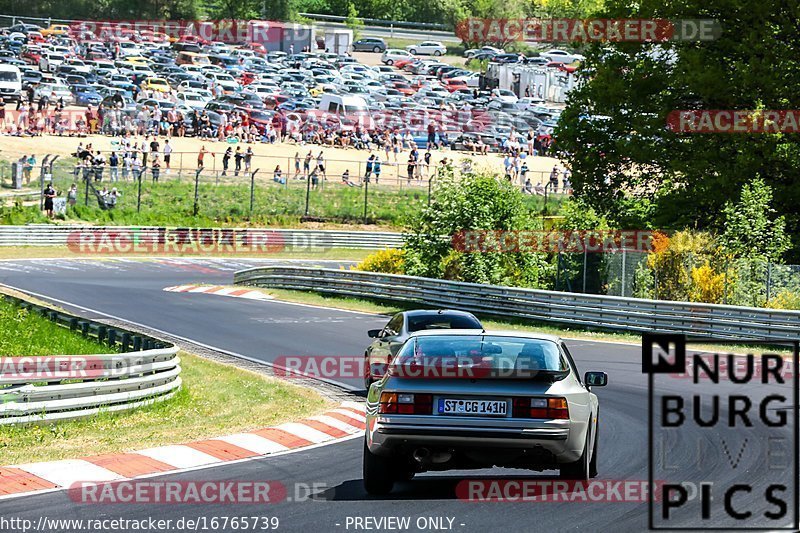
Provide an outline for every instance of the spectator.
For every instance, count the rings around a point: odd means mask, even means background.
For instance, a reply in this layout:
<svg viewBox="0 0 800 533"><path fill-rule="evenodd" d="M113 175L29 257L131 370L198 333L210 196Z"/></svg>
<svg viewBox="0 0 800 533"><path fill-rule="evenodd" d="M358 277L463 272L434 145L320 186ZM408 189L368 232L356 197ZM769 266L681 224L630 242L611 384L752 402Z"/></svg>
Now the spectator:
<svg viewBox="0 0 800 533"><path fill-rule="evenodd" d="M27 157L24 155L22 159L23 163L23 175L26 185L29 185L31 178L32 171L36 164L36 159L34 154Z"/></svg>
<svg viewBox="0 0 800 533"><path fill-rule="evenodd" d="M116 188L112 188L111 192L106 195L105 200L105 204L108 209L114 209L117 204L118 198L120 194Z"/></svg>
<svg viewBox="0 0 800 533"><path fill-rule="evenodd" d="M244 155L244 159L245 171L250 174L251 168L251 163L254 153L251 146L248 145Z"/></svg>
<svg viewBox="0 0 800 533"><path fill-rule="evenodd" d="M279 164L275 169L273 173L273 181L274 181L281 184L285 184L286 182L285 177L284 179L282 175L282 171Z"/></svg>
<svg viewBox="0 0 800 533"><path fill-rule="evenodd" d="M294 179L299 179L299 178L301 171L301 166L299 152L296 152L295 156L294 157L294 168L295 170Z"/></svg>
<svg viewBox="0 0 800 533"><path fill-rule="evenodd" d="M375 159L375 155L371 153L368 158L366 164L366 170L365 174L364 179L365 182L369 182L371 176L373 171L373 164Z"/></svg>
<svg viewBox="0 0 800 533"><path fill-rule="evenodd" d="M94 178L96 182L102 182L105 165L105 159L100 150L98 150L93 160Z"/></svg>
<svg viewBox="0 0 800 533"><path fill-rule="evenodd" d="M407 163L407 174L408 178L407 180L407 184L410 185L412 180L414 176L416 165L413 155L409 155Z"/></svg>
<svg viewBox="0 0 800 533"><path fill-rule="evenodd" d="M326 175L325 164L324 156L322 151L321 150L319 154L317 157L317 167L318 171L322 174L323 179L327 179Z"/></svg>
<svg viewBox="0 0 800 533"><path fill-rule="evenodd" d="M157 183L159 179L160 174L160 170L161 164L159 158L156 151L153 156L151 164L151 168L152 178L153 183Z"/></svg>
<svg viewBox="0 0 800 533"><path fill-rule="evenodd" d="M313 158L312 151L311 153L310 149L304 160L303 171L304 169L304 177L308 177L310 170L311 159Z"/></svg>
<svg viewBox="0 0 800 533"><path fill-rule="evenodd" d="M163 157L165 168L166 168L165 173L169 175L171 159L172 147L169 143L169 139L166 139L164 144L163 153Z"/></svg>
<svg viewBox="0 0 800 533"><path fill-rule="evenodd" d="M234 155L235 163L235 176L239 176L240 170L241 172L242 162L244 155L241 150L241 146L237 146L236 151Z"/></svg>
<svg viewBox="0 0 800 533"><path fill-rule="evenodd" d="M222 176L226 176L232 154L232 147L228 146L223 156L222 161L223 169Z"/></svg>
<svg viewBox="0 0 800 533"><path fill-rule="evenodd" d="M356 183L355 183L350 180L350 176L349 169L346 169L342 175L342 180L343 184L344 184L351 187L356 186ZM367 183L369 180L367 177L365 180Z"/></svg>
<svg viewBox="0 0 800 533"><path fill-rule="evenodd" d="M375 176L375 180L376 186L379 182L379 180L381 172L381 161L380 157L376 155L375 159L373 163L373 172Z"/></svg>
<svg viewBox="0 0 800 533"><path fill-rule="evenodd" d="M110 176L111 182L118 182L118 176L119 158L117 152L113 151L109 159Z"/></svg>
<svg viewBox="0 0 800 533"><path fill-rule="evenodd" d="M67 196L67 201L70 206L72 206L76 205L77 201L77 186L74 182L68 191Z"/></svg>
<svg viewBox="0 0 800 533"><path fill-rule="evenodd" d="M44 207L46 214L48 218L53 219L54 217L54 199L57 194L53 187L52 183L48 183L48 184L43 193L44 199Z"/></svg>
<svg viewBox="0 0 800 533"><path fill-rule="evenodd" d="M549 179L550 188L554 193L558 187L558 182L559 172L558 167L559 166L555 165L552 170Z"/></svg>
<svg viewBox="0 0 800 533"><path fill-rule="evenodd" d="M533 194L533 188L532 183L529 178L526 178L524 183L523 192L526 194Z"/></svg>

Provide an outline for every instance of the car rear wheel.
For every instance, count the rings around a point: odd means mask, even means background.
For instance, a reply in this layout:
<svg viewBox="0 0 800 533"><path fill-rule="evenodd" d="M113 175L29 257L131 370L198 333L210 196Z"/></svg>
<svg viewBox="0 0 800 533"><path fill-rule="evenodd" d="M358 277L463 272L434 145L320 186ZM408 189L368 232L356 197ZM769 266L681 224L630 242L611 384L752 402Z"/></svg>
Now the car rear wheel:
<svg viewBox="0 0 800 533"><path fill-rule="evenodd" d="M379 46L375 46L373 49L374 54L375 53L379 53L381 52L381 48Z"/></svg>
<svg viewBox="0 0 800 533"><path fill-rule="evenodd" d="M435 50L437 51L434 51L434 56L441 56L441 52L439 50Z"/></svg>
<svg viewBox="0 0 800 533"><path fill-rule="evenodd" d="M394 64L393 60L389 59L387 59L386 62L386 64L390 66Z"/></svg>
<svg viewBox="0 0 800 533"><path fill-rule="evenodd" d="M560 470L560 478L579 481L588 481L591 476L590 470L589 449L591 430L589 429L586 433L586 439L581 457L576 462L561 465Z"/></svg>
<svg viewBox="0 0 800 533"><path fill-rule="evenodd" d="M394 485L396 474L391 459L379 456L370 452L365 440L364 444L362 476L365 489L370 495L386 495L390 493Z"/></svg>
<svg viewBox="0 0 800 533"><path fill-rule="evenodd" d="M415 49L409 49L408 52L413 55L416 55L417 54L417 50Z"/></svg>

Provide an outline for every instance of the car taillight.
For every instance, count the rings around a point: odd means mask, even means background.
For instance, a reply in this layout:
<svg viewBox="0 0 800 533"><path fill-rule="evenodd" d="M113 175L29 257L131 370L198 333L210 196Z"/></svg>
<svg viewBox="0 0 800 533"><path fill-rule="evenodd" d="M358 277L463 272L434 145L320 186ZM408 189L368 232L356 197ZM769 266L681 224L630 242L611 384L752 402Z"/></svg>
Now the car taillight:
<svg viewBox="0 0 800 533"><path fill-rule="evenodd" d="M432 394L426 394L394 393L384 392L381 395L378 412L381 414L432 414Z"/></svg>
<svg viewBox="0 0 800 533"><path fill-rule="evenodd" d="M569 412L566 398L561 397L551 398L532 398L525 397L521 398L514 398L512 408L512 416L516 418L555 419L569 419Z"/></svg>

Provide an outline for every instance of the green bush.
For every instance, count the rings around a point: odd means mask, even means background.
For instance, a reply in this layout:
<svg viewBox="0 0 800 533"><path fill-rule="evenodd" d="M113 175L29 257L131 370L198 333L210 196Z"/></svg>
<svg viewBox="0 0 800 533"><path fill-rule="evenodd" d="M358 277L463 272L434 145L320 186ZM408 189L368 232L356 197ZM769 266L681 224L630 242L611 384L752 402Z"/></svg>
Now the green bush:
<svg viewBox="0 0 800 533"><path fill-rule="evenodd" d="M384 249L373 253L367 256L365 259L353 268L356 270L394 274L404 274L404 251L396 249Z"/></svg>

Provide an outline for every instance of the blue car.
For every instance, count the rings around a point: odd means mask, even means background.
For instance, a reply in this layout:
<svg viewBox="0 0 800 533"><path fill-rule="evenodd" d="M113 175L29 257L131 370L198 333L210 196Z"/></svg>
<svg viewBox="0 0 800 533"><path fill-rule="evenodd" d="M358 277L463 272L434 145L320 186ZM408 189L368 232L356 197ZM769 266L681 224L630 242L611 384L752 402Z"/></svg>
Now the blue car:
<svg viewBox="0 0 800 533"><path fill-rule="evenodd" d="M70 89L74 96L76 105L87 106L89 105L96 106L103 100L101 96L94 87L86 84L72 84Z"/></svg>

